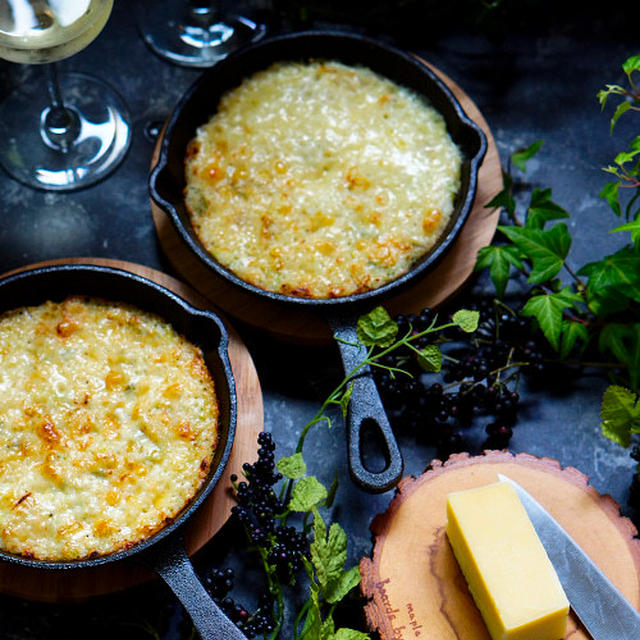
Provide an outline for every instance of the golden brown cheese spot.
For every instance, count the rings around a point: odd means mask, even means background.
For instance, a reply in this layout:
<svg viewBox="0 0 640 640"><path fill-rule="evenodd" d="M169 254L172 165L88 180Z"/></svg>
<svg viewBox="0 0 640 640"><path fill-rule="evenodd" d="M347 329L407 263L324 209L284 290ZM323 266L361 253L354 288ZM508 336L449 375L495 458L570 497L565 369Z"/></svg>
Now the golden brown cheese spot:
<svg viewBox="0 0 640 640"><path fill-rule="evenodd" d="M447 133L443 118L419 96L365 68L329 62L281 63L257 73L223 96L211 121L199 128L187 151L185 200L195 232L212 255L242 279L264 289L295 296L323 298L344 296L378 287L402 275L437 242L452 215L454 197L460 185L461 154ZM371 248L381 238L394 238L394 249L381 257L371 257Z"/></svg>
<svg viewBox="0 0 640 640"><path fill-rule="evenodd" d="M129 306L82 298L70 298L62 302L19 309L0 315L0 549L45 561L95 557L130 547L174 519L197 491L206 475L202 470L203 460L208 471L218 439L218 412L213 384L201 352L159 318Z"/></svg>

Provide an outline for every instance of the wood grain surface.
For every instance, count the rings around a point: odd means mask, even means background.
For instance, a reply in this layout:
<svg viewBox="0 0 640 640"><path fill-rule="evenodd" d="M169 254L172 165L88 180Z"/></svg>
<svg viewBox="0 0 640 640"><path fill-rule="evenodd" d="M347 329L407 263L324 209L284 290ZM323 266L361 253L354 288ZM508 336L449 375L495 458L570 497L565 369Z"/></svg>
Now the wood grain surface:
<svg viewBox="0 0 640 640"><path fill-rule="evenodd" d="M371 526L375 539L372 557L361 560L362 591L369 601L365 608L369 628L379 632L382 640L491 640L482 618L473 601L445 534L447 493L497 482L497 474L502 473L518 482L540 502L600 567L635 607L640 608L640 541L636 538L637 532L631 521L621 516L618 504L608 495L602 496L588 484L588 478L573 468L562 468L558 462L522 454L514 455L507 452L486 452L484 456L454 455L444 464L436 460L422 477L403 479L387 511L374 519ZM572 612L564 640L591 640L591 636L582 628Z"/></svg>
<svg viewBox="0 0 640 640"><path fill-rule="evenodd" d="M223 474L211 494L196 513L188 521L185 531L185 544L189 554L193 554L211 540L228 518L234 502L230 489L229 476L233 473L240 475L242 463L256 459L257 435L263 428L263 402L258 376L250 355L240 338L224 318L229 335L229 355L237 391L237 426L232 450ZM40 570L0 563L0 592L22 598L52 602L74 601L121 590L153 578L154 574L131 562L123 561L92 568L73 570ZM164 273L145 266L119 260L88 258L69 258L30 265L15 271L56 264L97 264L130 271L155 282L172 291L196 307L219 312L212 304L186 284Z"/></svg>
<svg viewBox="0 0 640 640"><path fill-rule="evenodd" d="M403 292L385 300L384 305L392 314L417 312L426 307L435 307L452 297L465 283L473 271L478 250L491 242L498 222L499 209L486 209L485 206L502 187L502 173L497 147L486 120L469 96L450 78L434 67L430 65L452 91L468 116L481 127L487 137L488 149L478 175L478 187L472 210L458 238L435 269ZM321 344L331 339L331 332L327 323L321 316L310 311L290 308L285 309L279 304L240 290L216 275L200 262L179 237L167 215L152 201L151 206L153 218L160 244L170 262L183 278L227 313L280 339L311 344ZM157 163L162 136L160 135L151 164Z"/></svg>

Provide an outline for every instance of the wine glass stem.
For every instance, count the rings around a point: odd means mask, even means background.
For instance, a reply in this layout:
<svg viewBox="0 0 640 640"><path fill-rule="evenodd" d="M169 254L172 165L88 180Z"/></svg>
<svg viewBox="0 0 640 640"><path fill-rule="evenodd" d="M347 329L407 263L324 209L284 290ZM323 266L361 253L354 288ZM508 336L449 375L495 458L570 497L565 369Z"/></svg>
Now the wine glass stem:
<svg viewBox="0 0 640 640"><path fill-rule="evenodd" d="M58 71L56 63L47 64L48 77L47 86L50 104L43 112L41 116L41 134L46 144L63 152L67 151L78 137L80 130L80 118L75 111L64 104L58 76Z"/></svg>

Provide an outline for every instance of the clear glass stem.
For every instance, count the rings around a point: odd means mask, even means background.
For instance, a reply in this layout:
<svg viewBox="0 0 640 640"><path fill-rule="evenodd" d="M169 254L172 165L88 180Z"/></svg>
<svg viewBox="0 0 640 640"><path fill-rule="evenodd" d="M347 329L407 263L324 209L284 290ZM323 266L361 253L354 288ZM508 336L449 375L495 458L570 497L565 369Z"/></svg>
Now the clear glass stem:
<svg viewBox="0 0 640 640"><path fill-rule="evenodd" d="M78 114L72 109L65 105L59 83L57 66L55 62L47 64L47 88L50 101L50 105L41 114L41 133L44 143L63 152L67 152L79 135L80 129L80 120Z"/></svg>

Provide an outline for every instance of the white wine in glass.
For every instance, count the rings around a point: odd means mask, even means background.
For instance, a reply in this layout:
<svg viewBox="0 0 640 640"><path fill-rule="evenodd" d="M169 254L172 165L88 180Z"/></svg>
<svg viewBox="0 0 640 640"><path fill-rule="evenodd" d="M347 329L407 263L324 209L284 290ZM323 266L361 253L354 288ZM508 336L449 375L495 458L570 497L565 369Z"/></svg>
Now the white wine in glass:
<svg viewBox="0 0 640 640"><path fill-rule="evenodd" d="M95 39L107 22L113 6L113 0L0 0L0 58L20 63L35 64L49 63L46 87L38 83L25 84L14 91L0 105L0 163L11 176L27 185L48 190L72 190L93 184L111 172L124 157L130 143L131 127L127 108L117 93L101 80L88 75L76 73L58 74L55 62L78 52Z"/></svg>
<svg viewBox="0 0 640 640"><path fill-rule="evenodd" d="M179 65L204 68L211 66L231 52L246 44L254 42L263 37L266 31L265 26L228 10L229 1L223 0L137 0L137 15L139 28L143 38L147 44L156 54Z"/></svg>

